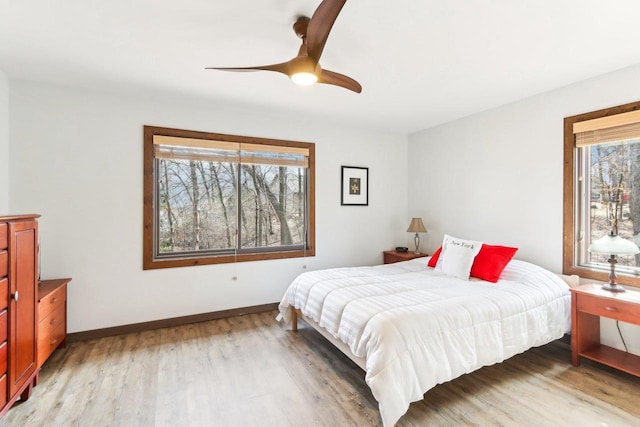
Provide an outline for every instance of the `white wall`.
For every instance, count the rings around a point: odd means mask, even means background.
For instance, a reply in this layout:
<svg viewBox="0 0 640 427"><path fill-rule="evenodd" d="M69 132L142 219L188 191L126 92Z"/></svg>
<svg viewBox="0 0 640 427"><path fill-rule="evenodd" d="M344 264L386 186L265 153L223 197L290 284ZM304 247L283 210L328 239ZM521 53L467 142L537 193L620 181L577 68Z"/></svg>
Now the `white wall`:
<svg viewBox="0 0 640 427"><path fill-rule="evenodd" d="M7 76L0 69L0 214L9 214L9 186L9 84Z"/></svg>
<svg viewBox="0 0 640 427"><path fill-rule="evenodd" d="M409 141L409 212L423 211L429 236L425 241L426 248L432 252L440 245L444 232L459 237L520 247L516 257L539 264L555 272L562 270L563 166L563 118L569 116L640 100L640 64L623 70L566 87L411 135ZM620 339L610 321L603 324L603 341L621 349ZM640 354L640 329L624 324L633 352Z"/></svg>
<svg viewBox="0 0 640 427"><path fill-rule="evenodd" d="M163 101L126 98L10 80L11 156L11 203L13 212L41 212L42 278L73 277L69 290L69 331L73 332L275 302L279 301L291 280L305 269L382 263L382 251L405 242L407 223L407 184L406 169L407 137L338 127L313 120L271 116L267 113L231 111L220 108L205 108ZM311 258L142 271L143 129L144 124L194 130L316 142L316 256ZM341 207L340 202L340 165L370 167L369 207Z"/></svg>

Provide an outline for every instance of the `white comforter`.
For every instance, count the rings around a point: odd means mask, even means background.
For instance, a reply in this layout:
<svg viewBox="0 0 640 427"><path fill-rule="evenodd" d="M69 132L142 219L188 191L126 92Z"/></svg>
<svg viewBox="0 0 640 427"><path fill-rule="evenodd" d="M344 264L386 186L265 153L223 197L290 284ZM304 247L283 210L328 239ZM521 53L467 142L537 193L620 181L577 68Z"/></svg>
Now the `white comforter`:
<svg viewBox="0 0 640 427"><path fill-rule="evenodd" d="M568 285L555 274L529 263L512 259L497 284L477 280L465 281L447 276L426 266L426 258L399 263L369 267L328 269L300 274L289 287L281 302L279 319L290 322L290 305L297 308L347 345L355 355L366 359L366 381L378 402L384 426L393 426L407 410L411 402L421 400L424 393L434 386L485 366L499 362L535 346L539 346L561 337L570 328L570 297Z"/></svg>

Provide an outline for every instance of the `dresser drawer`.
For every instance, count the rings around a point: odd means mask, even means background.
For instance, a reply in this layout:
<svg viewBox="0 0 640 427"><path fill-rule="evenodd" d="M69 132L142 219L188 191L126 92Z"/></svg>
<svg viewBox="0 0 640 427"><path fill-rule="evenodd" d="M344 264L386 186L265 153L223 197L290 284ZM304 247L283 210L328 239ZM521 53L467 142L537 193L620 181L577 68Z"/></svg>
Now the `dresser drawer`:
<svg viewBox="0 0 640 427"><path fill-rule="evenodd" d="M46 335L55 329L60 325L64 325L65 321L65 305L60 305L56 309L43 319L39 319L38 332L40 336Z"/></svg>
<svg viewBox="0 0 640 427"><path fill-rule="evenodd" d="M8 247L8 228L7 223L0 223L0 250L5 249Z"/></svg>
<svg viewBox="0 0 640 427"><path fill-rule="evenodd" d="M64 307L66 304L66 285L64 285L59 287L45 296L41 298L38 304L38 318L41 320L48 316L50 313L60 307Z"/></svg>
<svg viewBox="0 0 640 427"><path fill-rule="evenodd" d="M0 345L0 376L5 374L7 371L7 343L6 341L1 344Z"/></svg>
<svg viewBox="0 0 640 427"><path fill-rule="evenodd" d="M8 304L8 278L0 278L0 310L7 308Z"/></svg>
<svg viewBox="0 0 640 427"><path fill-rule="evenodd" d="M605 317L614 318L622 321L636 324L640 323L640 313L638 309L638 305L631 302L623 301L619 301L612 298L602 298L590 295L579 294L577 300L577 309L578 311Z"/></svg>
<svg viewBox="0 0 640 427"><path fill-rule="evenodd" d="M8 326L7 319L7 311L6 309L1 312L0 313L0 342L6 341L7 339Z"/></svg>
<svg viewBox="0 0 640 427"><path fill-rule="evenodd" d="M0 278L8 276L8 252L5 250L0 250Z"/></svg>
<svg viewBox="0 0 640 427"><path fill-rule="evenodd" d="M38 366L42 366L42 365L56 348L58 347L65 337L65 324L59 324L54 328L45 328L47 329L45 333L43 333L42 329L39 329L39 333L37 351Z"/></svg>
<svg viewBox="0 0 640 427"><path fill-rule="evenodd" d="M0 406L3 406L2 407L6 404L7 400L7 378L6 374L0 377Z"/></svg>

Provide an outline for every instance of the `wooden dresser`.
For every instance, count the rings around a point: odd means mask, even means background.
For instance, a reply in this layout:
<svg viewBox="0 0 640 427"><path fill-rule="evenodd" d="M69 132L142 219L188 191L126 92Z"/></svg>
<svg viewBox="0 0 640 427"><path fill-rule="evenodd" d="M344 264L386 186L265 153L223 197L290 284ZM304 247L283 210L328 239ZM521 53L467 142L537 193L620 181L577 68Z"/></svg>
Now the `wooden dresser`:
<svg viewBox="0 0 640 427"><path fill-rule="evenodd" d="M38 341L37 352L38 367L39 369L55 349L66 346L67 324L66 302L67 298L67 284L72 280L69 278L62 279L44 280L39 283L38 296Z"/></svg>
<svg viewBox="0 0 640 427"><path fill-rule="evenodd" d="M36 307L37 295L38 249L38 227L37 218L41 215L20 215L16 216L0 216L0 417L19 399L25 400L30 397L37 372L36 348L37 344L37 312Z"/></svg>

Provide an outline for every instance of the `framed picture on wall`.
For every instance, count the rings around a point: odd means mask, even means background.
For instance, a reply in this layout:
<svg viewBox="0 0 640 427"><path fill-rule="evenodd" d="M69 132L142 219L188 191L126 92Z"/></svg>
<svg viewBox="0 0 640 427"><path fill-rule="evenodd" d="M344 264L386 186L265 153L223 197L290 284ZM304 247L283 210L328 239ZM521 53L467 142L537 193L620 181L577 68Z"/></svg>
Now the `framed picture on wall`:
<svg viewBox="0 0 640 427"><path fill-rule="evenodd" d="M368 168L364 167L342 166L341 169L341 205L366 206L368 205Z"/></svg>

